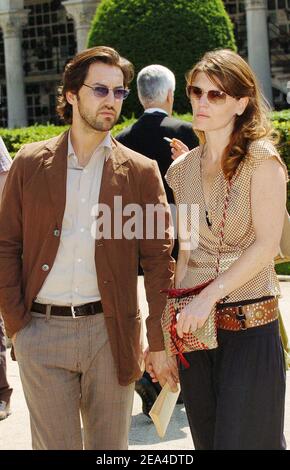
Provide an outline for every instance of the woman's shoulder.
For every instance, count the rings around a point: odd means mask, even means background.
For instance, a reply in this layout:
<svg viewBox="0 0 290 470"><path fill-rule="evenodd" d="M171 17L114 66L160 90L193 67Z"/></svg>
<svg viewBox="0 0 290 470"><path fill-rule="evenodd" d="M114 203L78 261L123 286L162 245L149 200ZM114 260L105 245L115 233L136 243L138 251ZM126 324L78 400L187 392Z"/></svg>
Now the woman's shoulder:
<svg viewBox="0 0 290 470"><path fill-rule="evenodd" d="M288 170L286 165L275 146L270 140L265 138L266 139L259 139L252 141L248 148L248 151L246 157L246 161L252 170L256 169L260 164L269 159L275 159L283 168L285 172L288 181Z"/></svg>
<svg viewBox="0 0 290 470"><path fill-rule="evenodd" d="M195 162L198 158L200 154L201 147L199 146L181 155L175 160L173 162L168 169L165 178L170 187L173 189L177 179L183 178L184 176L188 174L188 169L193 167Z"/></svg>
<svg viewBox="0 0 290 470"><path fill-rule="evenodd" d="M185 168L193 162L199 155L201 150L201 146L198 146L188 152L185 153L181 155L173 161L168 170L172 172L179 171L183 168Z"/></svg>
<svg viewBox="0 0 290 470"><path fill-rule="evenodd" d="M280 157L279 153L276 148L274 144L268 139L258 139L251 142L248 148L248 152L247 156L252 160L259 159L265 159L270 158L274 156Z"/></svg>

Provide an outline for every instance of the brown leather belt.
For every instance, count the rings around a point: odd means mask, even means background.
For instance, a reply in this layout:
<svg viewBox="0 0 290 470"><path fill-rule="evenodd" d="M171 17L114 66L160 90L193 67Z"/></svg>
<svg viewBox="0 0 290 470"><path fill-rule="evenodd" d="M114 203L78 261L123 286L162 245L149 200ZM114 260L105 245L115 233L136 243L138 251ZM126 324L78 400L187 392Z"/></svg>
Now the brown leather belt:
<svg viewBox="0 0 290 470"><path fill-rule="evenodd" d="M51 305L50 314L54 316L69 316L73 318L83 316L93 315L104 312L101 301L95 301L97 302L88 303L83 305L77 306L61 306ZM39 303L33 302L32 306L31 311L39 313L46 314L47 309L47 305Z"/></svg>
<svg viewBox="0 0 290 470"><path fill-rule="evenodd" d="M277 319L279 315L278 304L278 298L272 298L270 299L240 306L226 306L221 304L217 306L217 328L234 331L245 330L249 328L261 326L271 322Z"/></svg>

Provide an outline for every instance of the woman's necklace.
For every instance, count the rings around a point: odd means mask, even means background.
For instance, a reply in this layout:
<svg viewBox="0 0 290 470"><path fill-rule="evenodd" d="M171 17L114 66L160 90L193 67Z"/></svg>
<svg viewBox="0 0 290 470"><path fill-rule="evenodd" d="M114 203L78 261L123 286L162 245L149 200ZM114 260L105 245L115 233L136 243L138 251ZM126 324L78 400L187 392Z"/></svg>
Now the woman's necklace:
<svg viewBox="0 0 290 470"><path fill-rule="evenodd" d="M205 208L205 211L206 221L209 228L212 226L212 216L210 208L210 198L212 190L213 184L217 175L216 174L214 178L210 178L209 179L208 174L205 170L205 146L202 152L200 161L201 179L203 196ZM208 200L208 204L206 201L205 192L204 190L208 181L209 181L210 184L208 185L209 189Z"/></svg>

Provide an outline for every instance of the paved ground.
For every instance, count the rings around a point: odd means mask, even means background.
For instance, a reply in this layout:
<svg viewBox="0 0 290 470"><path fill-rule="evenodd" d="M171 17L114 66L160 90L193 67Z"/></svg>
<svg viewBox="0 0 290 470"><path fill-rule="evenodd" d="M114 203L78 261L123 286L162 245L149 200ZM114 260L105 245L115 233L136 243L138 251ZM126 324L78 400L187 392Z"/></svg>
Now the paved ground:
<svg viewBox="0 0 290 470"><path fill-rule="evenodd" d="M141 401L138 395L135 395L132 424L130 435L130 449L139 449L143 450L162 449L173 450L192 449L192 442L186 417L185 411L183 405L177 405L175 410L166 435L164 439L160 440L155 431L154 426L148 418L142 414L141 407ZM0 450L8 450L31 449L30 433L28 413L25 402L19 377L18 367L16 362L12 362L8 356L8 374L9 380L14 390L12 397L12 404L13 414L7 419L0 422ZM281 309L289 337L290 337L290 282L281 282L281 286L283 297L281 300ZM290 448L290 372L287 372L287 379L286 412L285 421L285 435ZM140 282L139 294L143 312L146 316L147 309L141 277Z"/></svg>

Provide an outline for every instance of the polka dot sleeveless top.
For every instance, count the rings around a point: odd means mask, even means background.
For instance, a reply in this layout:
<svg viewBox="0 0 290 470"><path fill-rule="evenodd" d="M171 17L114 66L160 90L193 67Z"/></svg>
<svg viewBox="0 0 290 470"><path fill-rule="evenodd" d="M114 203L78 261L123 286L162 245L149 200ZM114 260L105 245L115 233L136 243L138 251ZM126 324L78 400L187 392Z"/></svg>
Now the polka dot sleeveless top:
<svg viewBox="0 0 290 470"><path fill-rule="evenodd" d="M192 287L215 277L219 242L219 229L222 220L227 187L227 182L221 169L215 179L212 188L208 207L206 207L203 192L201 178L201 159L203 146L199 146L175 160L169 168L165 177L174 194L176 206L195 204L198 209L199 228L197 248L191 250L187 271L180 287ZM287 168L272 143L266 140L258 140L251 143L247 155L240 164L233 178L229 196L228 208L224 230L224 237L220 261L220 274L228 269L255 240L255 234L251 216L251 203L250 198L251 178L254 171L264 160L275 157L284 169L288 182L288 173ZM274 261L268 265L257 275L228 296L227 302L233 302L259 298L265 296L279 296L280 292L278 279L275 272ZM197 228L192 226L195 217L187 217L187 229L190 233Z"/></svg>

